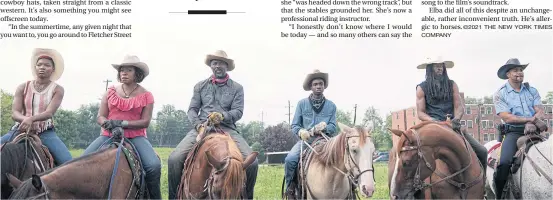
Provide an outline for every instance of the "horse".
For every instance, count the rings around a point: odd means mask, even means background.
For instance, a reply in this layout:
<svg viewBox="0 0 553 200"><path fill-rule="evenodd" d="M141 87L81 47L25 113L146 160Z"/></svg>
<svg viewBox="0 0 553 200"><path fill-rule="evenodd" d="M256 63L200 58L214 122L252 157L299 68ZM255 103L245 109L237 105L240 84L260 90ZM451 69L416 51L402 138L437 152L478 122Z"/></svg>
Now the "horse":
<svg viewBox="0 0 553 200"><path fill-rule="evenodd" d="M95 199L127 199L144 198L148 196L143 177L145 173L142 168L140 158L131 142L126 142L125 138L120 139L113 137L105 143L102 148L93 153L74 159L55 168L39 174L33 174L31 178L23 181L20 180L8 173L8 178L11 184L15 186L16 190L11 194L10 199ZM106 143L111 140L113 143Z"/></svg>
<svg viewBox="0 0 553 200"><path fill-rule="evenodd" d="M505 199L552 199L553 183L552 177L553 173L553 165L551 161L553 161L553 140L550 138L546 140L539 136L535 135L525 135L517 140L517 146L519 149L516 154L511 167L510 177L505 187L507 191ZM486 181L486 188L489 199L495 199L498 194L494 186L493 175L499 160L501 145L499 141L495 140L489 142L485 145L488 150L488 160L487 169L488 177Z"/></svg>
<svg viewBox="0 0 553 200"><path fill-rule="evenodd" d="M26 179L30 178L32 174L43 172L48 170L54 167L54 160L47 147L43 145L38 136L34 134L21 133L15 137L12 141L4 144L0 147L1 157L1 191L0 199L7 199L13 193L13 187L9 182L7 174L15 174L16 177L20 179Z"/></svg>
<svg viewBox="0 0 553 200"><path fill-rule="evenodd" d="M450 122L422 122L405 131L394 129L388 129L394 134L400 138L391 152L391 158L389 164L389 176L390 199L418 199L427 198L450 199L483 199L484 195L484 175L476 155L464 137L453 130ZM425 189L430 188L430 191Z"/></svg>
<svg viewBox="0 0 553 200"><path fill-rule="evenodd" d="M338 123L339 128L341 129L340 134L331 138L321 135L312 142L313 146L301 152L301 161L298 166L296 179L300 181L296 192L301 199L355 199L357 194L356 190L361 191L362 196L366 198L371 197L375 189L374 182L374 171L372 158L375 147L369 131L359 126L351 128L344 124ZM284 183L283 179L281 194L285 197Z"/></svg>
<svg viewBox="0 0 553 200"><path fill-rule="evenodd" d="M228 133L224 132L220 128L218 123L209 120L204 123L206 128L202 128L198 138L199 142L197 142L187 156L184 166L183 174L178 188L177 199L236 199L245 198L245 188L246 174L245 169L254 162L259 152L253 152L244 160L238 146Z"/></svg>

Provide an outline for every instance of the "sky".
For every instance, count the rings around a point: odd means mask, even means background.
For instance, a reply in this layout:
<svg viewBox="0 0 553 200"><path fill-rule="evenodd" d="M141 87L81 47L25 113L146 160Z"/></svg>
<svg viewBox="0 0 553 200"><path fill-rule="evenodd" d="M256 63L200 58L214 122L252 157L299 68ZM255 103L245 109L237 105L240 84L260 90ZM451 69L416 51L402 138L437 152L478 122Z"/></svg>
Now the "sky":
<svg viewBox="0 0 553 200"><path fill-rule="evenodd" d="M307 74L316 69L329 73L329 84L324 96L336 104L339 109L352 112L357 103L357 121L361 120L364 110L371 106L376 107L383 117L388 113L415 105L415 86L424 80L424 71L415 68L427 58L440 56L455 63L455 67L448 70L449 77L456 81L465 96L479 97L493 94L505 81L497 78L496 71L510 58L519 58L522 63L531 63L525 72L525 80L538 89L543 99L548 91L553 91L553 35L551 31L479 31L454 33L452 38L372 39L293 39L280 37L281 30L289 32L288 25L280 23L280 1L171 1L133 1L132 15L50 15L48 23L73 24L132 24L132 38L127 38L7 39L0 40L1 69L0 88L12 94L18 85L32 78L30 60L32 50L37 47L57 49L65 59L65 71L58 83L65 88L65 95L62 105L62 109L76 109L82 104L97 102L105 90L105 79L113 80L110 85L116 84L116 72L111 65L122 61L125 55L136 55L150 67L150 75L140 84L153 93L155 100L154 112L159 111L164 104L173 104L178 109L187 110L195 83L210 76L212 72L203 62L207 54L222 49L236 62L236 69L228 73L232 79L243 85L245 92L245 109L241 122L264 119L265 124L274 124L288 120L288 101L292 101L292 115L298 101L310 94L301 88ZM427 10L417 7L414 14L391 17L379 16L374 18L374 23L414 23L414 37L420 34L420 20ZM229 14L224 16L196 16L168 13L184 11L188 9L227 9L231 12L246 12ZM545 1L526 1L511 5L512 7L545 5ZM0 32L6 31L7 26L1 24Z"/></svg>

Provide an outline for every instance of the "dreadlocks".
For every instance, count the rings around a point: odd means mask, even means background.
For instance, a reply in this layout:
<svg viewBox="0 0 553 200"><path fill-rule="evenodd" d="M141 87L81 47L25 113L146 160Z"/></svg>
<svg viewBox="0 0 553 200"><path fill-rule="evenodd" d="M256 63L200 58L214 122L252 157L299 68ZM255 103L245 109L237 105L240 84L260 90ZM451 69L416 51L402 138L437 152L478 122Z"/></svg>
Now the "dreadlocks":
<svg viewBox="0 0 553 200"><path fill-rule="evenodd" d="M429 97L433 100L447 100L452 98L452 86L452 82L449 78L445 66L443 66L443 72L441 76L436 75L433 69L433 65L426 65L426 82L427 82L426 86L425 91Z"/></svg>

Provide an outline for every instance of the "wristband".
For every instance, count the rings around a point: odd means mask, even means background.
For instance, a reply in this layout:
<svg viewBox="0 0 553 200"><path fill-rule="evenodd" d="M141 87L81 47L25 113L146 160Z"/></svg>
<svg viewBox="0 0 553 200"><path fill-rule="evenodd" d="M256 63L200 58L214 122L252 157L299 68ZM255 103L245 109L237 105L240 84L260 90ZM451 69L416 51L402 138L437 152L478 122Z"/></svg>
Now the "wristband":
<svg viewBox="0 0 553 200"><path fill-rule="evenodd" d="M121 123L122 127L127 127L129 122L125 120L124 119Z"/></svg>

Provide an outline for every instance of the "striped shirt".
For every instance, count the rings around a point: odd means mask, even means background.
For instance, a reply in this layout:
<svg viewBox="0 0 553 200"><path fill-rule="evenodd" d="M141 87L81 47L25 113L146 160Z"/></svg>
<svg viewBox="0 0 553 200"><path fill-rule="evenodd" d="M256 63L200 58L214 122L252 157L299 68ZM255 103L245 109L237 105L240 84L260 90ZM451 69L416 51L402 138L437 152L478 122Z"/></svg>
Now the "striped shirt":
<svg viewBox="0 0 553 200"><path fill-rule="evenodd" d="M57 85L55 82L51 82L43 91L39 92L35 89L34 84L35 86L35 81L27 81L24 91L23 115L30 117L45 112L47 108L51 102ZM54 127L53 119L48 119L44 121L34 122L38 123L38 127L37 134L41 133L49 129Z"/></svg>

